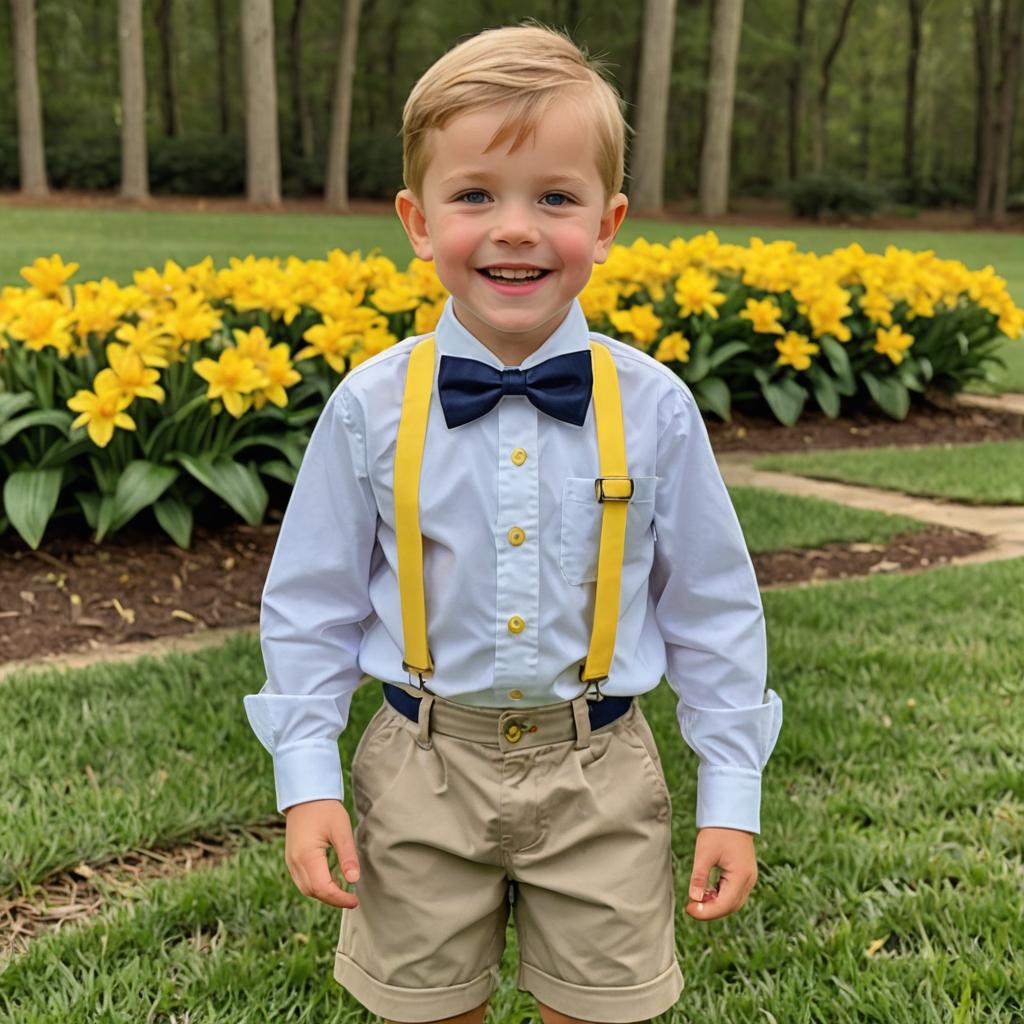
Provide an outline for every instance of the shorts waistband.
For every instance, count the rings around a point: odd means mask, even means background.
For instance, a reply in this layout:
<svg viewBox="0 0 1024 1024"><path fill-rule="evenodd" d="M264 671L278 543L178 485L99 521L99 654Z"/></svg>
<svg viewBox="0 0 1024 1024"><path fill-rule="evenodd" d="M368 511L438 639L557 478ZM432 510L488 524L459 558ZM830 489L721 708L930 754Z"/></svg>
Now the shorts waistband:
<svg viewBox="0 0 1024 1024"><path fill-rule="evenodd" d="M391 707L416 725L419 745L429 749L431 733L435 732L512 751L547 744L575 740L577 749L588 746L591 733L606 726L631 710L635 698L604 695L602 700L590 700L583 694L574 699L540 706L517 708L487 708L461 704L407 684L384 682L383 687L385 699Z"/></svg>

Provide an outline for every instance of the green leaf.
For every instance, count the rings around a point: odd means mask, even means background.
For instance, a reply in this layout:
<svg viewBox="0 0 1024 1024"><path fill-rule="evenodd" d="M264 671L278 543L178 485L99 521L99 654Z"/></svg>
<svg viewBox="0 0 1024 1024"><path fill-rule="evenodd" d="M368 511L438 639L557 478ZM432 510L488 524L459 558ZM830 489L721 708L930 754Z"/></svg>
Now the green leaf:
<svg viewBox="0 0 1024 1024"><path fill-rule="evenodd" d="M820 340L820 345L833 371L836 375L836 388L841 395L852 396L856 391L856 382L847 352L842 345L829 335L823 335Z"/></svg>
<svg viewBox="0 0 1024 1024"><path fill-rule="evenodd" d="M731 420L730 392L727 384L719 377L707 377L694 384L693 391L701 409L709 409L726 421Z"/></svg>
<svg viewBox="0 0 1024 1024"><path fill-rule="evenodd" d="M290 464L296 467L301 463L303 452L295 440L294 433L286 436L263 434L256 434L240 438L225 449L224 454L232 458L247 448L256 445L261 445L273 448L285 456Z"/></svg>
<svg viewBox="0 0 1024 1024"><path fill-rule="evenodd" d="M899 420L905 419L909 406L909 392L902 382L892 377L880 378L869 372L863 371L862 376L874 401L888 415L894 419Z"/></svg>
<svg viewBox="0 0 1024 1024"><path fill-rule="evenodd" d="M797 421L803 408L807 395L807 391L791 378L783 378L776 382L762 382L762 392L776 418L786 426L791 426Z"/></svg>
<svg viewBox="0 0 1024 1024"><path fill-rule="evenodd" d="M740 352L749 351L750 347L746 342L738 341L732 341L724 344L718 347L711 352L709 356L709 365L711 369L715 369Z"/></svg>
<svg viewBox="0 0 1024 1024"><path fill-rule="evenodd" d="M10 420L0 427L0 446L6 445L15 436L23 430L30 427L42 425L59 427L64 435L68 436L73 418L68 411L54 410L35 410Z"/></svg>
<svg viewBox="0 0 1024 1024"><path fill-rule="evenodd" d="M820 365L812 364L808 371L812 384L812 388L818 405L828 418L835 419L839 414L841 404L839 394L832 379Z"/></svg>
<svg viewBox="0 0 1024 1024"><path fill-rule="evenodd" d="M173 467L160 465L143 460L134 460L125 467L117 482L109 526L109 532L114 532L121 528L143 509L154 503L178 477L180 471ZM101 541L108 530L98 533L97 541Z"/></svg>
<svg viewBox="0 0 1024 1024"><path fill-rule="evenodd" d="M90 529L95 531L98 523L101 495L95 491L89 491L87 492L75 492L75 497L78 501L83 511L83 514Z"/></svg>
<svg viewBox="0 0 1024 1024"><path fill-rule="evenodd" d="M175 457L191 475L230 506L250 525L258 525L262 520L268 500L268 495L256 471L249 466L241 465L223 455L212 458L208 456L196 456L179 451Z"/></svg>
<svg viewBox="0 0 1024 1024"><path fill-rule="evenodd" d="M920 356L922 357L918 357L918 363L924 381L929 382L933 379L934 373L933 367L931 361L926 357Z"/></svg>
<svg viewBox="0 0 1024 1024"><path fill-rule="evenodd" d="M26 543L33 549L37 549L47 525L56 507L64 473L61 469L26 469L13 472L4 484L3 499L5 510L11 524Z"/></svg>
<svg viewBox="0 0 1024 1024"><path fill-rule="evenodd" d="M33 394L26 392L11 393L5 392L0 394L0 425L6 422L10 417L33 404L35 400Z"/></svg>
<svg viewBox="0 0 1024 1024"><path fill-rule="evenodd" d="M183 549L189 549L193 525L193 512L189 505L180 498L172 494L167 494L160 498L154 505L154 514L159 524L177 545Z"/></svg>
<svg viewBox="0 0 1024 1024"><path fill-rule="evenodd" d="M284 460L270 460L260 465L260 472L265 475L279 480L289 485L294 485L297 478L297 469Z"/></svg>

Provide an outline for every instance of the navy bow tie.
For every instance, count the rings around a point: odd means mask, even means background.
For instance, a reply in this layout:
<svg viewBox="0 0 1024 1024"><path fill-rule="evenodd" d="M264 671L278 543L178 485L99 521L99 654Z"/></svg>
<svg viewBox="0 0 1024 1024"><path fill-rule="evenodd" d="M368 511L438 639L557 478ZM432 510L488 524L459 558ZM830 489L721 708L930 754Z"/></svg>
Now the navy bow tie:
<svg viewBox="0 0 1024 1024"><path fill-rule="evenodd" d="M558 419L580 426L584 423L592 392L592 364L590 351L576 351L553 357L524 371L516 368L498 369L489 364L474 359L445 355L441 355L438 375L439 395L447 426L451 428L470 422L491 410L504 395L522 395L542 411Z"/></svg>

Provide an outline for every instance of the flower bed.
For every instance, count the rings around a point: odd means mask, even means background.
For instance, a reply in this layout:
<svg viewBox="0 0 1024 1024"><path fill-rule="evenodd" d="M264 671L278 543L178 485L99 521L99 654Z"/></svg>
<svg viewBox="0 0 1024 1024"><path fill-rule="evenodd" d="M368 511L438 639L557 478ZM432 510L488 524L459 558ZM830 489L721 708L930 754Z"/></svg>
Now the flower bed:
<svg viewBox="0 0 1024 1024"><path fill-rule="evenodd" d="M21 270L28 286L0 291L0 533L11 527L34 549L54 516L83 517L99 542L147 508L177 545L189 547L197 505L215 495L251 525L262 521L268 502L267 482L293 483L309 433L324 403L347 371L405 337L433 330L447 295L430 263L413 259L403 273L386 257L334 250L323 260L237 258L218 270L209 258L191 267L146 268L124 287L109 279L69 285L77 266L53 255ZM840 415L842 398L872 401L896 420L906 417L912 392L955 391L989 374L1000 340L1024 334L1024 318L991 266L972 272L958 262L889 247L884 255L867 254L856 244L824 256L798 252L792 242L725 245L711 232L688 240L614 247L607 263L597 266L580 300L592 328L632 343L671 367L691 388L700 407L728 420L734 403L765 403L781 424L797 423L809 396L832 419Z"/></svg>

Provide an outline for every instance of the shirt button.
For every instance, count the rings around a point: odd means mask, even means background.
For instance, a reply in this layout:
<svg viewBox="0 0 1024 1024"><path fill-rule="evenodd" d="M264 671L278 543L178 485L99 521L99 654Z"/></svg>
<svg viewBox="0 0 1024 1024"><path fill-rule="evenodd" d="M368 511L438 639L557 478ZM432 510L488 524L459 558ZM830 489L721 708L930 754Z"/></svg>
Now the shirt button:
<svg viewBox="0 0 1024 1024"><path fill-rule="evenodd" d="M525 620L517 615L513 615L508 621L508 628L511 633L516 634L522 632L526 625Z"/></svg>
<svg viewBox="0 0 1024 1024"><path fill-rule="evenodd" d="M527 460L527 452L521 448L515 448L511 454L511 461L518 466L522 465Z"/></svg>
<svg viewBox="0 0 1024 1024"><path fill-rule="evenodd" d="M521 545L525 539L525 533L520 527L514 527L509 530L507 535L510 543L515 546Z"/></svg>
<svg viewBox="0 0 1024 1024"><path fill-rule="evenodd" d="M513 689L508 692L509 698L515 700L522 699L523 695L522 691L518 689Z"/></svg>

